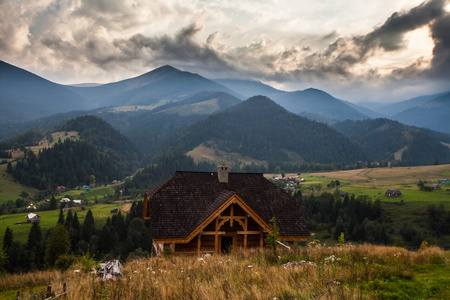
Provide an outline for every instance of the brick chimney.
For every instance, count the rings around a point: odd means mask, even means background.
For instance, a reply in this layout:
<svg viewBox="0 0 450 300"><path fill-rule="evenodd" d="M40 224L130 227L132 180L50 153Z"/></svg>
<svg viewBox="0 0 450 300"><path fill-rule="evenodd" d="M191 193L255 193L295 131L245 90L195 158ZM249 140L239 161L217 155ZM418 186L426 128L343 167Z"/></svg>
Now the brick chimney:
<svg viewBox="0 0 450 300"><path fill-rule="evenodd" d="M220 183L228 183L228 171L229 167L224 164L218 166L218 179Z"/></svg>

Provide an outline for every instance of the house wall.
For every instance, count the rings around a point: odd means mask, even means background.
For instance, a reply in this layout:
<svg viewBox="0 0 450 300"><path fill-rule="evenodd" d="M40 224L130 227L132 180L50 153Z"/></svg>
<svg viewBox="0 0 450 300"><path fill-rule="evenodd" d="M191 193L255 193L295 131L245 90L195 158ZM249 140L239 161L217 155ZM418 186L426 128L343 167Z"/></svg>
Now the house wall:
<svg viewBox="0 0 450 300"><path fill-rule="evenodd" d="M175 243L175 253L188 253L192 254L199 253L220 253L222 249L222 237L232 237L232 250L235 251L238 247L247 248L252 248L264 245L265 234L263 228L242 209L238 205L232 204L210 223L196 236L189 243ZM251 233L246 235L245 232Z"/></svg>

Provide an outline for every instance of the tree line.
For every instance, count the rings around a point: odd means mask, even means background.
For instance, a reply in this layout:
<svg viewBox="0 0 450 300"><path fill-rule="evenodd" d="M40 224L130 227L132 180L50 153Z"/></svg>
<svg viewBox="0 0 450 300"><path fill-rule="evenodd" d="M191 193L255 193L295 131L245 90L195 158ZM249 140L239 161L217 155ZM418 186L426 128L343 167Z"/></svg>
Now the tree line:
<svg viewBox="0 0 450 300"><path fill-rule="evenodd" d="M373 201L366 195L355 196L346 194L343 198L337 188L333 194L328 192L316 195L303 196L300 190L296 191L293 196L297 199L300 206L309 230L318 232L325 231L324 237L336 240L343 232L346 240L361 243L365 243L402 246L410 248L418 248L422 241L426 240L445 248L450 248L446 237L450 232L450 211L442 205L429 205L426 209L424 215L417 220L420 225L420 229L410 225L413 221L407 223L395 224L391 216L382 209L380 198Z"/></svg>
<svg viewBox="0 0 450 300"><path fill-rule="evenodd" d="M105 225L99 228L96 224L92 211L88 210L83 222L81 223L76 212L69 210L65 213L61 208L57 223L55 227L43 233L38 222L32 224L26 243L22 244L14 240L13 230L7 227L4 234L0 254L0 269L10 273L25 272L50 268L66 269L75 262L77 258L87 254L97 260L126 259L130 256L150 256L152 249L152 240L149 227L143 223L142 210L142 201L133 203L129 213L124 216L120 211L107 220Z"/></svg>

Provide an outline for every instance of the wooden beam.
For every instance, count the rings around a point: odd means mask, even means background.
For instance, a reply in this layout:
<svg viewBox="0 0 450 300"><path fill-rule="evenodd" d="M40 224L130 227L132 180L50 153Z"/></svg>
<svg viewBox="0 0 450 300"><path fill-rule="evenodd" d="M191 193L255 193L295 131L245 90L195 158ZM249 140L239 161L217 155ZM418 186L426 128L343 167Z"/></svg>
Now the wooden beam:
<svg viewBox="0 0 450 300"><path fill-rule="evenodd" d="M200 255L201 251L201 234L198 234L197 249L197 254Z"/></svg>
<svg viewBox="0 0 450 300"><path fill-rule="evenodd" d="M216 254L220 254L219 251L219 241L218 236L219 222L218 218L216 218L215 223L215 250Z"/></svg>
<svg viewBox="0 0 450 300"><path fill-rule="evenodd" d="M237 234L241 234L245 235L252 234L260 234L263 232L259 231L247 231L243 230L245 231L237 231Z"/></svg>
<svg viewBox="0 0 450 300"><path fill-rule="evenodd" d="M230 213L230 218L231 216L230 223L230 227L233 227L233 223L234 217L233 219L234 215L234 208L235 204L233 204L235 203L231 204Z"/></svg>
<svg viewBox="0 0 450 300"><path fill-rule="evenodd" d="M221 217L217 217L221 220L226 220L224 219L228 220L230 219L239 220L237 219L241 220L244 220L245 218L245 216L232 216L234 217L228 216L219 216Z"/></svg>
<svg viewBox="0 0 450 300"><path fill-rule="evenodd" d="M203 235L222 235L227 233L224 231L204 231L200 234Z"/></svg>
<svg viewBox="0 0 450 300"><path fill-rule="evenodd" d="M248 216L245 216L244 225L244 231L247 232L248 230ZM247 234L244 234L244 249L248 248L247 247Z"/></svg>

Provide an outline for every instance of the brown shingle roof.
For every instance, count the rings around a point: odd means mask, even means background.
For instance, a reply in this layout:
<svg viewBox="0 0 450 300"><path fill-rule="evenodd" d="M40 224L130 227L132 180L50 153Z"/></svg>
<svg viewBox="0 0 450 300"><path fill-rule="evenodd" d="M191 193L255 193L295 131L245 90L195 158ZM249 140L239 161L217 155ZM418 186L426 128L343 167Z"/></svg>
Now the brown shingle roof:
<svg viewBox="0 0 450 300"><path fill-rule="evenodd" d="M295 199L266 179L260 173L229 173L228 183L219 183L216 172L176 172L174 176L147 192L149 203L150 223L153 237L157 239L176 238L185 238L224 202L236 193L267 223L275 216L279 230L280 236L305 236L309 235L303 216Z"/></svg>

